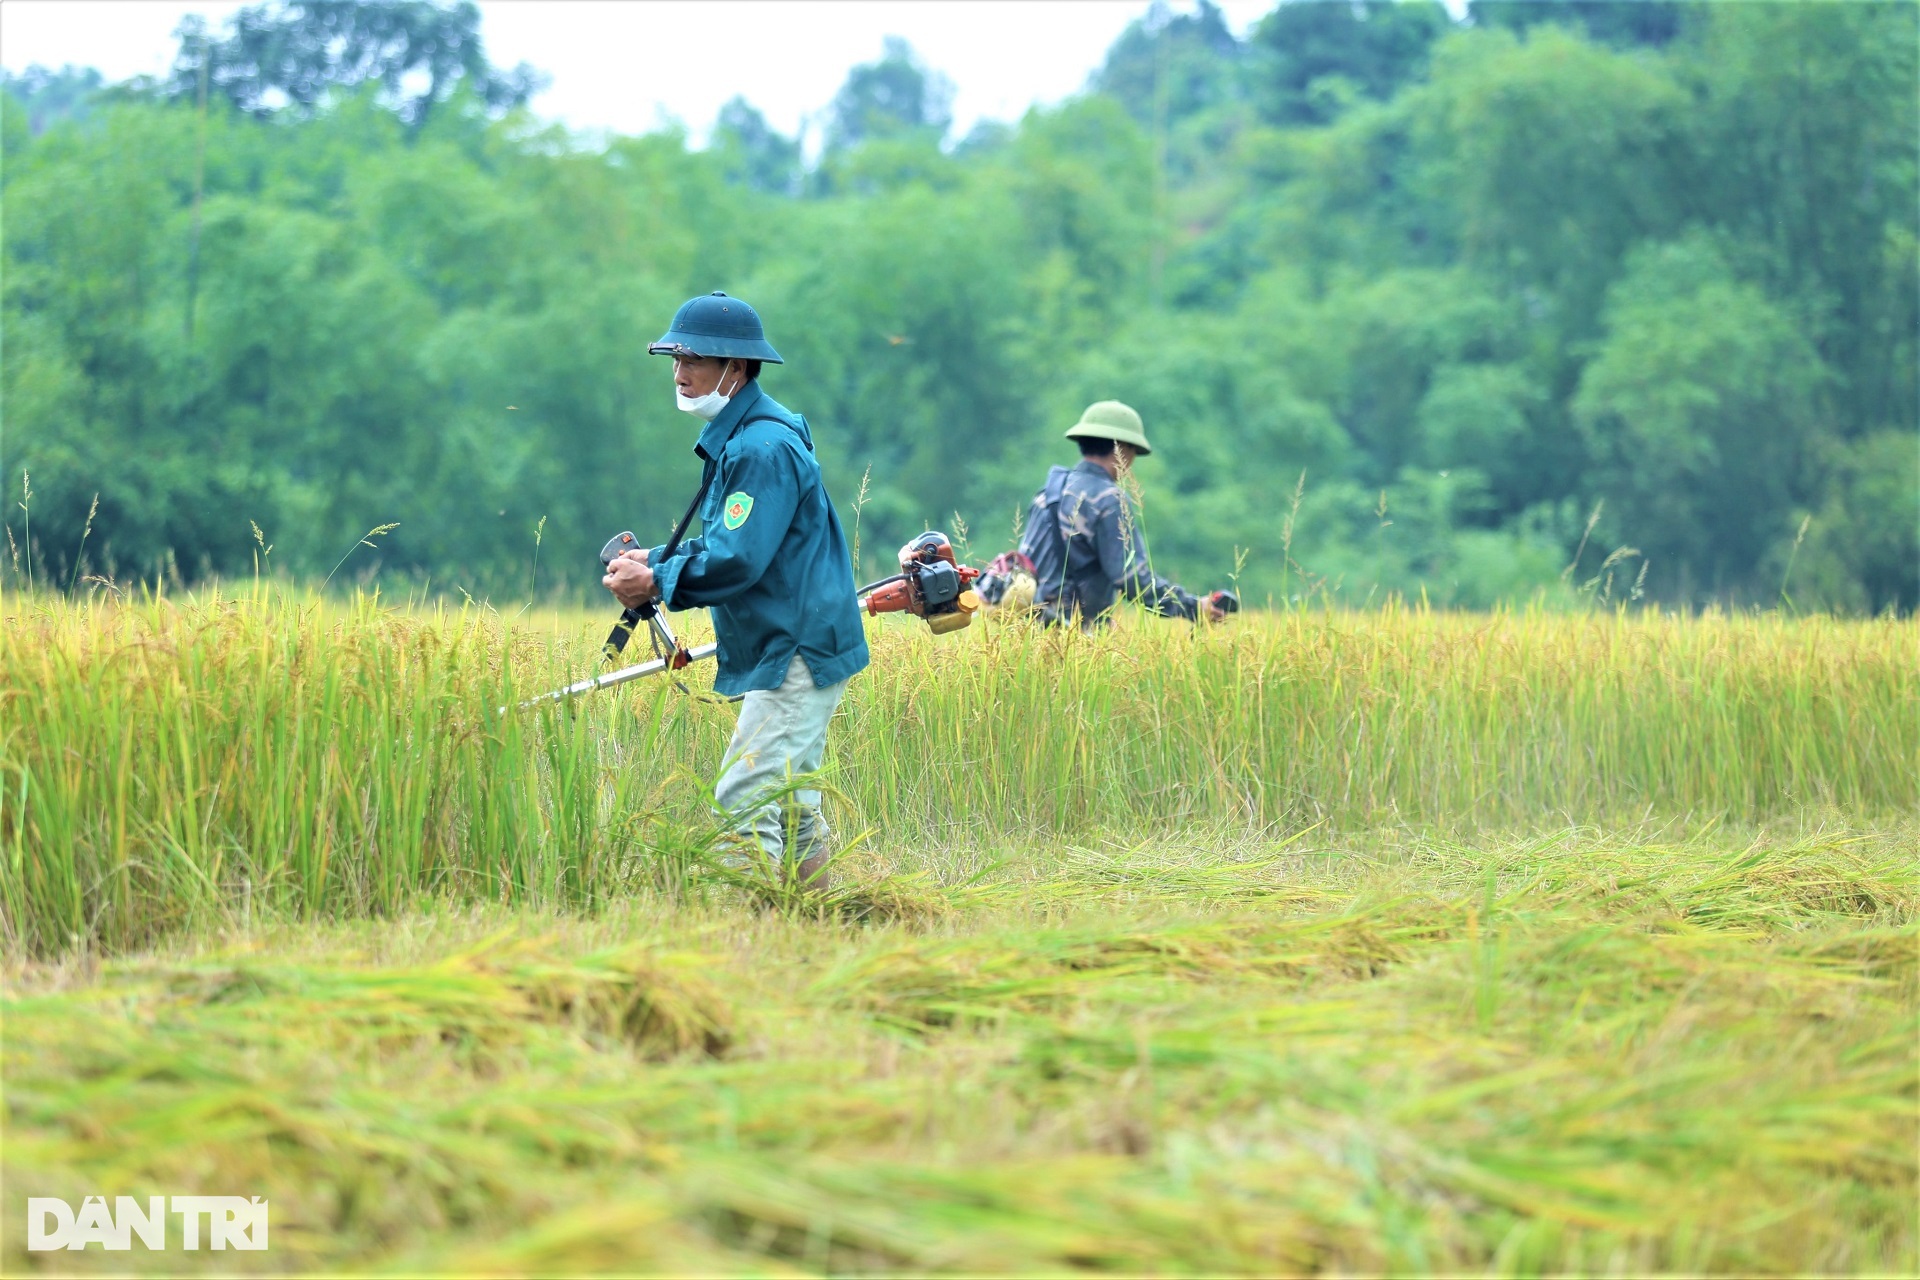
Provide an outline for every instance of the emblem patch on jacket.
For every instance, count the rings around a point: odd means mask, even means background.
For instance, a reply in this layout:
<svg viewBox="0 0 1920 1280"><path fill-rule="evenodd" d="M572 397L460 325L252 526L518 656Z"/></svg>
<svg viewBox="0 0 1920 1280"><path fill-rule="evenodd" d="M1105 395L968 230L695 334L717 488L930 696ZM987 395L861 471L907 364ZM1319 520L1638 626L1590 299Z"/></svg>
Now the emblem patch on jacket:
<svg viewBox="0 0 1920 1280"><path fill-rule="evenodd" d="M753 497L743 492L736 492L726 498L723 509L723 525L729 530L736 530L742 526L750 515L754 501Z"/></svg>

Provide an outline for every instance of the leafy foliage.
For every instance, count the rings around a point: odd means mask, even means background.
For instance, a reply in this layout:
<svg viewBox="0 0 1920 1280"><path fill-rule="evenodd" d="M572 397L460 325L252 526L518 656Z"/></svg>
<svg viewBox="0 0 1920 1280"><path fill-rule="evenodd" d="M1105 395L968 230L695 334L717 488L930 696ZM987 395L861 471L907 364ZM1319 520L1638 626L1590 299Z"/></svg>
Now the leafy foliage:
<svg viewBox="0 0 1920 1280"><path fill-rule="evenodd" d="M1244 52L1212 0L1201 0L1193 14L1176 13L1158 0L1143 20L1130 26L1109 52L1102 68L1092 77L1093 88L1122 102L1142 125L1150 127L1159 114L1179 121L1232 101L1242 86L1239 76L1220 73Z"/></svg>
<svg viewBox="0 0 1920 1280"><path fill-rule="evenodd" d="M789 194L801 172L801 149L798 141L784 137L770 126L764 115L742 97L737 96L720 109L711 147L725 159L727 180L775 194Z"/></svg>
<svg viewBox="0 0 1920 1280"><path fill-rule="evenodd" d="M1520 32L1547 22L1577 27L1593 40L1612 44L1663 46L1680 35L1690 9L1699 7L1688 0L1634 0L1630 4L1612 0L1470 0L1468 11L1476 26L1503 26Z"/></svg>
<svg viewBox="0 0 1920 1280"><path fill-rule="evenodd" d="M1326 123L1357 98L1387 99L1422 72L1433 44L1452 24L1439 0L1354 0L1344 3L1282 3L1257 26L1251 41L1262 65L1255 87L1262 115L1273 123L1293 125Z"/></svg>
<svg viewBox="0 0 1920 1280"><path fill-rule="evenodd" d="M67 65L56 71L34 65L17 76L0 69L0 89L15 99L24 110L27 133L33 135L41 134L50 125L61 120L82 118L87 114L91 100L104 89L104 79L98 70Z"/></svg>
<svg viewBox="0 0 1920 1280"><path fill-rule="evenodd" d="M1400 591L1462 606L1574 589L1623 547L1649 597L1874 610L1920 605L1920 382L1916 379L1920 10L1901 4L1477 6L1459 23L1437 5L1283 3L1239 42L1213 9L1151 11L1121 38L1086 93L945 148L950 85L901 43L848 77L815 169L743 99L729 104L704 151L673 131L587 143L508 109L531 81L487 68L467 9L338 3L251 10L210 50L251 87L213 93L196 216L198 118L185 82L89 93L83 119L35 118L20 80L5 93L4 361L9 529L41 577L246 571L263 527L278 567L318 577L370 526L400 522L366 568L420 575L443 589L525 592L542 516L547 588L579 589L610 529L664 530L698 475L663 372L641 354L681 299L717 287L753 300L790 363L765 374L769 390L815 423L830 483L870 562L919 528L964 519L980 552L997 551L1085 402L1115 396L1141 408L1158 449L1140 469L1149 538L1163 568L1213 586L1237 563L1249 594L1364 599ZM186 32L179 65L196 71L202 45Z"/></svg>
<svg viewBox="0 0 1920 1280"><path fill-rule="evenodd" d="M851 148L870 139L890 137L905 133L930 133L936 141L951 123L950 110L954 87L943 75L926 67L903 39L888 37L881 60L855 67L831 104L827 145L832 149Z"/></svg>
<svg viewBox="0 0 1920 1280"><path fill-rule="evenodd" d="M216 42L207 35L203 20L190 16L181 27L181 48L167 89L171 97L193 99L203 81L243 111L265 115L284 105L310 112L333 90L373 83L402 118L417 125L431 108L462 88L492 109L522 106L541 85L540 77L524 64L510 72L499 72L486 61L479 32L480 14L471 0L442 5L428 0L286 0L244 8L232 18L230 35ZM409 92L408 81L425 79L417 92Z"/></svg>

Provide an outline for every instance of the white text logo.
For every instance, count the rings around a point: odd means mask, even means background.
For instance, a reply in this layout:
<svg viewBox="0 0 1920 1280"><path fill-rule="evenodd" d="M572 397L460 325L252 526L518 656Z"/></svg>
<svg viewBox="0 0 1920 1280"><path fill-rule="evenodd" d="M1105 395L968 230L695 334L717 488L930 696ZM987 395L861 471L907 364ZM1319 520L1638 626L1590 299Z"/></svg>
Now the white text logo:
<svg viewBox="0 0 1920 1280"><path fill-rule="evenodd" d="M80 1250L97 1243L107 1250L129 1250L136 1235L148 1250L166 1249L168 1197L117 1197L111 1210L103 1196L89 1196L77 1212L63 1199L35 1197L28 1198L28 1251ZM205 1238L213 1249L266 1250L268 1246L268 1202L260 1197L216 1196L172 1196L170 1210L179 1217L183 1248L194 1250L202 1249L202 1220L206 1222Z"/></svg>

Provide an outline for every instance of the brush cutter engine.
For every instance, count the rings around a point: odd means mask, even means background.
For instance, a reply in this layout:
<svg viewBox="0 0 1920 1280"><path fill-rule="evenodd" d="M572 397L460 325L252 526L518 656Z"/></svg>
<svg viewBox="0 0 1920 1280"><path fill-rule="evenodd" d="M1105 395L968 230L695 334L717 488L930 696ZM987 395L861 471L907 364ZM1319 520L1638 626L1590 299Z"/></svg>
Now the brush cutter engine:
<svg viewBox="0 0 1920 1280"><path fill-rule="evenodd" d="M900 573L859 589L864 610L872 616L890 612L907 612L925 620L935 635L965 629L982 606L981 596L972 588L981 571L958 563L949 538L942 532L928 531L907 542L899 551Z"/></svg>

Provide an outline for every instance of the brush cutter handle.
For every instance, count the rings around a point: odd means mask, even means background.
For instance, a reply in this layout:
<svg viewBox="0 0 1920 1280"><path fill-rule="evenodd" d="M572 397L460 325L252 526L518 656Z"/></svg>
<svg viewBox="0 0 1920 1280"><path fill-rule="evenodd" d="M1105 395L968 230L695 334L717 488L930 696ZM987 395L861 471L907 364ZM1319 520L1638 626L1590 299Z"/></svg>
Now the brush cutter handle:
<svg viewBox="0 0 1920 1280"><path fill-rule="evenodd" d="M659 644L678 659L674 664L676 668L686 665L685 652L660 613L657 602L649 601L639 606L625 609L603 645L603 653L610 662L618 659L634 631L642 620L649 623ZM610 568L614 562L630 551L641 549L636 536L630 531L622 531L607 542L598 555L603 565Z"/></svg>
<svg viewBox="0 0 1920 1280"><path fill-rule="evenodd" d="M641 549L635 534L630 531L622 531L607 542L598 555L604 566L611 566L612 562L628 551Z"/></svg>

